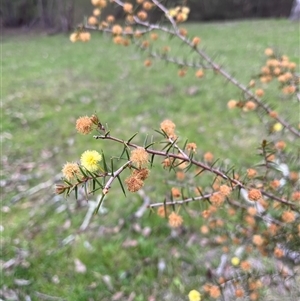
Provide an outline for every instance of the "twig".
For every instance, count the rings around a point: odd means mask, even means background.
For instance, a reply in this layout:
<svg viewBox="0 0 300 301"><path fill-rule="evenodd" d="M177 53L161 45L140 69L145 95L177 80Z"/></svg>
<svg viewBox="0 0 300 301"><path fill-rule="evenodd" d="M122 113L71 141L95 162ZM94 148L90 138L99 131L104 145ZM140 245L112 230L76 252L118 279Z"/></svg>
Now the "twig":
<svg viewBox="0 0 300 301"><path fill-rule="evenodd" d="M217 193L215 192L213 193L211 193L201 196L190 198L183 200L174 201L164 202L152 204L149 205L149 208L152 208L167 205L167 206L172 205L180 205L191 202L207 199L211 197L213 195Z"/></svg>
<svg viewBox="0 0 300 301"><path fill-rule="evenodd" d="M67 300L59 297L52 296L42 293L36 291L35 294L37 297L43 300L58 301L65 301Z"/></svg>
<svg viewBox="0 0 300 301"><path fill-rule="evenodd" d="M45 182L39 184L33 187L26 191L20 193L15 196L11 199L11 203L15 203L26 197L33 195L42 190L50 187L53 186L53 185L58 177L58 175L53 178L55 179L51 179Z"/></svg>
<svg viewBox="0 0 300 301"><path fill-rule="evenodd" d="M79 229L79 231L85 231L89 224L92 218L93 214L94 211L97 205L98 204L94 201L89 201L88 203L89 207L84 219Z"/></svg>
<svg viewBox="0 0 300 301"><path fill-rule="evenodd" d="M138 193L142 198L143 199L143 203L140 207L135 213L134 216L138 218L141 218L147 209L148 209L151 202L150 197L146 195L145 191L142 189L141 188L138 192Z"/></svg>

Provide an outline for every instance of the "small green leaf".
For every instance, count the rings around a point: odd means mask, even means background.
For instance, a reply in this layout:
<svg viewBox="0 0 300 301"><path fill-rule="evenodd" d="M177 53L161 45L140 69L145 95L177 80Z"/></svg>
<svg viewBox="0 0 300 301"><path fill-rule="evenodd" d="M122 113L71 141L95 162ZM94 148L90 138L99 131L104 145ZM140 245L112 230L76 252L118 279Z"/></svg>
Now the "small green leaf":
<svg viewBox="0 0 300 301"><path fill-rule="evenodd" d="M117 178L120 184L122 190L125 196L126 196L126 193L122 182L119 175L118 174Z"/></svg>
<svg viewBox="0 0 300 301"><path fill-rule="evenodd" d="M97 214L99 210L104 199L105 195L104 194L100 197L102 198L100 199L96 209L95 208L94 214Z"/></svg>
<svg viewBox="0 0 300 301"><path fill-rule="evenodd" d="M103 166L104 170L106 173L109 172L106 161L103 151L102 152Z"/></svg>
<svg viewBox="0 0 300 301"><path fill-rule="evenodd" d="M134 138L134 136L135 138L138 133L137 131L132 137L128 139L127 143L130 143Z"/></svg>

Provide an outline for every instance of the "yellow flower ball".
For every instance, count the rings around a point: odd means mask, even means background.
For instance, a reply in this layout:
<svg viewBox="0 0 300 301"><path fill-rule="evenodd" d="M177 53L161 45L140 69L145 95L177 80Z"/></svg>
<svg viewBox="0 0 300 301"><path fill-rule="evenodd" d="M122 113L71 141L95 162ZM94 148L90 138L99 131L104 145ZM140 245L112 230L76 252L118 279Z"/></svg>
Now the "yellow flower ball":
<svg viewBox="0 0 300 301"><path fill-rule="evenodd" d="M273 127L273 131L278 132L282 130L283 128L282 124L278 122L274 124Z"/></svg>
<svg viewBox="0 0 300 301"><path fill-rule="evenodd" d="M237 257L233 257L231 260L232 265L234 266L238 266L240 262L240 259Z"/></svg>
<svg viewBox="0 0 300 301"><path fill-rule="evenodd" d="M201 294L196 290L191 290L188 295L189 299L189 301L200 301L201 299Z"/></svg>
<svg viewBox="0 0 300 301"><path fill-rule="evenodd" d="M86 169L91 172L95 172L99 170L100 166L99 163L102 159L102 155L97 152L98 151L92 150L94 151L86 150L81 156L81 165Z"/></svg>

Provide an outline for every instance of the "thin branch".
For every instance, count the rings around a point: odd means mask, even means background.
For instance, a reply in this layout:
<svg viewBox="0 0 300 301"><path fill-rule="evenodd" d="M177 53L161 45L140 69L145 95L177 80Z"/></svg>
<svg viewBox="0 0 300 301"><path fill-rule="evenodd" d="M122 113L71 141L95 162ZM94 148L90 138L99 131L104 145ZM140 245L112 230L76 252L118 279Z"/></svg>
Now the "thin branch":
<svg viewBox="0 0 300 301"><path fill-rule="evenodd" d="M163 206L168 205L166 206L177 205L181 205L187 203L193 202L195 201L204 200L209 198L213 195L217 193L215 192L213 193L211 193L201 196L190 198L184 200L174 201L164 202L152 204L149 205L149 208L151 208Z"/></svg>

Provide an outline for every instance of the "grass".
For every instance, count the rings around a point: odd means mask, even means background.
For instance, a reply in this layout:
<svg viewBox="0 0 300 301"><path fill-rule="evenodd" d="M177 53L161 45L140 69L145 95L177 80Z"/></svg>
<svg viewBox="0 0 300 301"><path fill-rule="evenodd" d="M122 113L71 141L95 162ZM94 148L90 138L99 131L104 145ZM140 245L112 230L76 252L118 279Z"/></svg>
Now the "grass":
<svg viewBox="0 0 300 301"><path fill-rule="evenodd" d="M59 297L63 300L112 300L112 296L120 291L125 299L134 292L135 300L142 301L152 295L158 300L186 300L187 293L206 277L207 269L218 264L218 258L212 259L207 264L207 256L200 246L202 239L198 230L203 221L187 218L188 228L178 236L172 236L165 220L146 214L141 219L134 219L133 214L143 202L138 195L130 194L126 199L115 185L104 204L109 211L94 218L87 231L83 232L78 231L87 210L85 202L76 203L73 198L66 200L53 195L52 187L12 204L11 199L17 194L53 177L59 173L65 161L77 160L85 149L103 149L105 153L118 155L119 151L114 144L94 140L89 136L80 136L75 133L74 122L78 116L97 113L103 123L108 123L112 134L127 139L136 131L140 132L136 142L142 142L148 132L150 136L164 118L169 118L175 121L181 137L197 142L200 155L211 150L224 164L247 167L257 160L256 149L263 136L269 138L256 115L226 110L227 101L231 98L239 98L238 91L208 71L204 79L197 80L191 71L183 80L177 77L177 67L158 62L148 69L143 67L144 54L131 47L121 48L111 43L110 38L94 34L90 44L70 43L67 36L62 35L49 37L42 34L7 34L3 36L2 53L2 160L3 172L1 182L2 203L1 223L3 227L1 239L1 257L4 263L15 258L15 263L3 270L1 280L2 292L10 289L18 293L22 301L27 295L33 300L41 300L44 295ZM251 21L186 25L192 35L201 35L203 47L221 64L244 83L248 83L252 76L257 74L264 58L263 50L271 45L280 52L289 55L291 60L296 61L299 53L298 24L283 20L257 20ZM169 186L164 180L165 175L161 175L160 163L156 162L153 172L145 189L153 201L161 201ZM79 259L88 270L84 274L76 272L74 259ZM187 56L182 46L171 41L174 54ZM29 280L29 284L21 285L16 279ZM191 96L188 89L197 87L197 92ZM288 117L294 122L300 116L296 114ZM165 263L165 268L161 273L158 268L159 264ZM272 102L275 94L271 91L268 101ZM285 110L287 100L283 100L281 107ZM188 243L192 236L196 242ZM166 38L161 44L170 42Z"/></svg>

